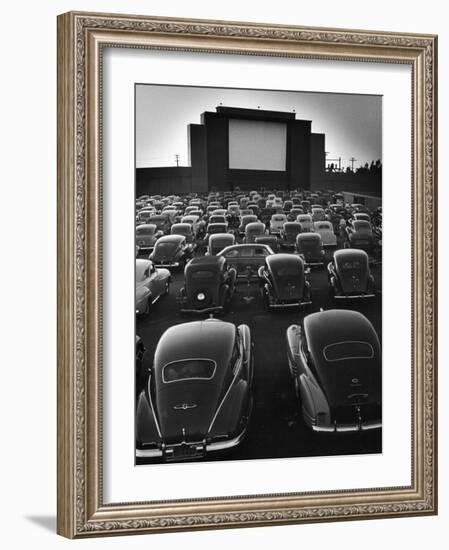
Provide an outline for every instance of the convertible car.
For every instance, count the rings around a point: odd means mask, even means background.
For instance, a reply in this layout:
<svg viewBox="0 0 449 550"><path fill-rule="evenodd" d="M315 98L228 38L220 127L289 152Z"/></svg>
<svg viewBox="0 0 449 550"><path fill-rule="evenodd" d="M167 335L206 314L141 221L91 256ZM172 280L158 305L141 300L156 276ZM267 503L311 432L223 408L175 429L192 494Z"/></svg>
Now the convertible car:
<svg viewBox="0 0 449 550"><path fill-rule="evenodd" d="M356 249L342 249L334 252L333 259L328 265L328 275L330 290L334 298L341 299L371 298L375 296L375 286L374 279L370 271L368 254L365 251Z"/></svg>
<svg viewBox="0 0 449 550"><path fill-rule="evenodd" d="M310 314L305 317L301 324L290 326L287 330L288 363L306 425L316 432L337 432L360 431L381 428L382 418L381 392L382 388L381 352L379 340L372 325L365 316L358 312L349 310L328 310Z"/></svg>
<svg viewBox="0 0 449 550"><path fill-rule="evenodd" d="M152 305L162 296L168 294L171 281L171 275L168 269L157 269L150 260L142 259L136 259L136 269L135 273L136 277L136 298L135 307L137 315L144 315L148 314Z"/></svg>
<svg viewBox="0 0 449 550"><path fill-rule="evenodd" d="M152 260L157 267L182 267L190 259L192 252L191 245L188 244L185 235L178 235L165 235L159 238L159 239L156 243L152 253L150 254L149 259Z"/></svg>
<svg viewBox="0 0 449 550"><path fill-rule="evenodd" d="M304 306L310 305L312 302L310 282L306 281L303 261L299 256L290 254L284 254L280 253L266 257L266 265L260 267L258 273L259 278L266 304L269 309Z"/></svg>
<svg viewBox="0 0 449 550"><path fill-rule="evenodd" d="M224 452L237 446L244 437L251 412L253 399L252 394L253 362L250 330L247 325L236 325L216 319L174 325L166 330L158 342L152 365L148 365L149 375L148 384L138 397L136 411L136 458L153 458L166 461L183 461L202 458L214 452Z"/></svg>
<svg viewBox="0 0 449 550"><path fill-rule="evenodd" d="M194 258L186 265L184 273L184 286L180 291L180 296L181 312L186 313L209 313L221 311L227 311L235 291L236 270L233 268L228 268L225 258L217 256L204 256Z"/></svg>
<svg viewBox="0 0 449 550"><path fill-rule="evenodd" d="M245 279L249 281L252 279L257 279L258 269L265 264L265 261L268 256L273 254L273 252L269 246L262 244L236 244L238 245L229 246L218 253L217 256L226 258L228 266L236 268L237 273L237 277Z"/></svg>
<svg viewBox="0 0 449 550"><path fill-rule="evenodd" d="M319 266L324 264L325 253L324 251L321 237L319 233L301 233L296 236L296 251L302 258L307 267L314 266Z"/></svg>

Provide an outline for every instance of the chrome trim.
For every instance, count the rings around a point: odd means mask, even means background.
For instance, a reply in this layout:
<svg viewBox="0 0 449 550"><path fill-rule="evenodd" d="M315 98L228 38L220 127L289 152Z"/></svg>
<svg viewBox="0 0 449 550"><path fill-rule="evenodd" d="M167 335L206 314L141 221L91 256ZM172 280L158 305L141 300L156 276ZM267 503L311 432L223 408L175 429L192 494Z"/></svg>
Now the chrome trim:
<svg viewBox="0 0 449 550"><path fill-rule="evenodd" d="M217 451L224 450L235 447L241 442L244 437L246 433L246 426L240 434L236 437L229 440L221 441L214 442L206 445L206 451Z"/></svg>
<svg viewBox="0 0 449 550"><path fill-rule="evenodd" d="M205 313L221 312L224 309L223 306L212 306L214 307L210 307L201 309L189 309L181 308L180 311L184 313L200 314Z"/></svg>
<svg viewBox="0 0 449 550"><path fill-rule="evenodd" d="M377 295L373 294L361 294L359 295L334 295L334 298L337 299L358 299L369 298L373 298Z"/></svg>
<svg viewBox="0 0 449 550"><path fill-rule="evenodd" d="M151 373L148 379L147 388L147 390L148 394L150 407L153 415L159 438L162 439L161 431L159 425L159 424L152 401L150 383L152 378Z"/></svg>
<svg viewBox="0 0 449 550"><path fill-rule="evenodd" d="M312 301L308 301L306 302L299 302L283 304L269 304L269 307L274 309L278 309L292 307L301 307L312 304Z"/></svg>
<svg viewBox="0 0 449 550"><path fill-rule="evenodd" d="M136 458L149 458L162 457L164 452L160 449L145 449L147 450L140 449L136 449Z"/></svg>
<svg viewBox="0 0 449 550"><path fill-rule="evenodd" d="M318 426L311 423L311 427L314 432L321 432L338 433L349 432L366 431L374 429L378 429L382 427L382 422L376 421L371 422L362 422L359 426L359 423L343 425L322 425Z"/></svg>

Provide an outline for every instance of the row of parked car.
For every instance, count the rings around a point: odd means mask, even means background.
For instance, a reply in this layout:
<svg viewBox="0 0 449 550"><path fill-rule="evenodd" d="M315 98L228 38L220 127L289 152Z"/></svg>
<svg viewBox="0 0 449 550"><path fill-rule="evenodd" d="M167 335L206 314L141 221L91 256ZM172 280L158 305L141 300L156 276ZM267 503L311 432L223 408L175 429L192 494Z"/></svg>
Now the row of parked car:
<svg viewBox="0 0 449 550"><path fill-rule="evenodd" d="M230 450L240 444L246 433L253 404L254 355L250 328L244 324L236 326L232 323L210 318L210 319L179 324L166 330L159 341L152 361L148 358L141 367L149 373L148 382L138 396L136 410L136 458L168 460L191 460ZM381 353L379 340L371 322L359 312L348 310L327 310L307 315L300 323L288 327L286 334L286 354L293 383L306 425L315 432L343 432L379 429L382 425L381 388ZM142 342L137 347L142 361Z"/></svg>
<svg viewBox="0 0 449 550"><path fill-rule="evenodd" d="M321 255L309 263L300 255L281 253L276 254L266 245L256 244L252 245L242 244L225 248L214 256L199 256L191 259L186 265L184 271L184 283L178 298L181 312L202 314L228 311L240 277L250 282L253 278L259 283L264 300L269 309L312 305L312 295L311 286L307 278L307 266L322 263L324 259ZM327 265L329 292L335 300L348 300L374 298L376 294L375 281L370 269L369 258L365 251L358 249L342 249L334 251L333 259ZM162 296L168 294L172 276L168 269L155 266L151 260L143 259L136 259L136 314L141 315L148 314L153 304Z"/></svg>

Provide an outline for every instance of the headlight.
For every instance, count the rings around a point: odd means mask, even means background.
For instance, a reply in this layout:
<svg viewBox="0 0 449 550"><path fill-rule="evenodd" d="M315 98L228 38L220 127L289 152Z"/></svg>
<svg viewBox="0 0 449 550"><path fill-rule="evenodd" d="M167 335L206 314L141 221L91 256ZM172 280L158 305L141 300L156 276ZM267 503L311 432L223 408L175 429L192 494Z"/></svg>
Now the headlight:
<svg viewBox="0 0 449 550"><path fill-rule="evenodd" d="M205 294L203 293L198 293L197 295L197 299L198 301L202 301L205 300Z"/></svg>

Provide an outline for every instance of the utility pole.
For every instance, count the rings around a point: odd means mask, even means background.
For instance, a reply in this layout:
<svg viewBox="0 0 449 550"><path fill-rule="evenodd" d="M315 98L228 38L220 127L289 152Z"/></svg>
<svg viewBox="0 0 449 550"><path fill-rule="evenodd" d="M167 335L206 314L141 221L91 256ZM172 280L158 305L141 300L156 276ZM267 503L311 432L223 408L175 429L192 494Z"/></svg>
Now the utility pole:
<svg viewBox="0 0 449 550"><path fill-rule="evenodd" d="M179 154L175 154L175 156L176 166L179 167Z"/></svg>
<svg viewBox="0 0 449 550"><path fill-rule="evenodd" d="M349 160L351 163L351 170L353 173L354 169L354 162L355 162L358 160L353 157L352 156Z"/></svg>

